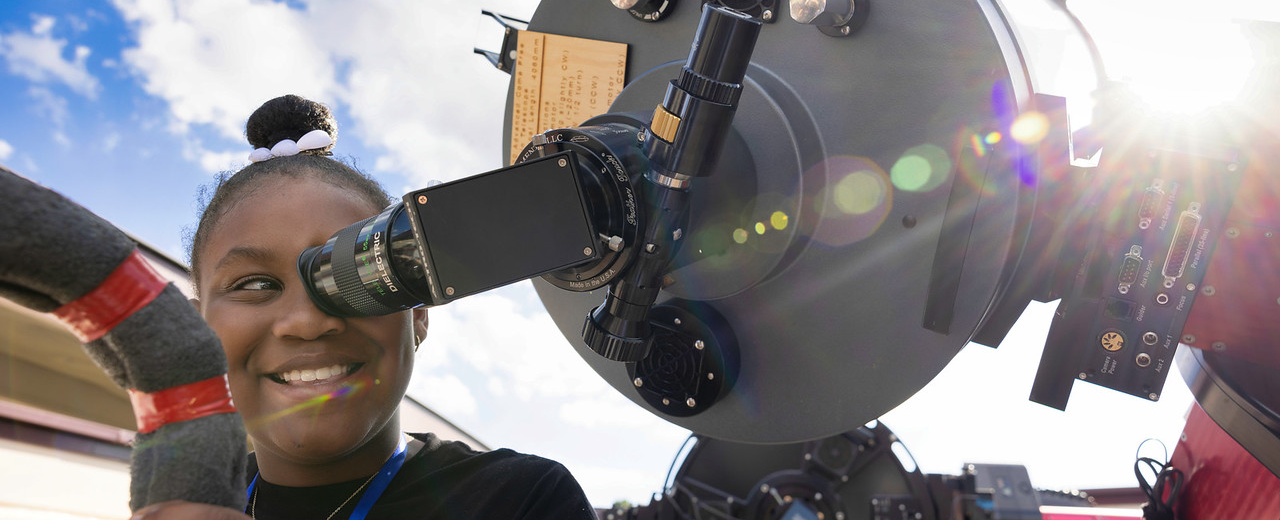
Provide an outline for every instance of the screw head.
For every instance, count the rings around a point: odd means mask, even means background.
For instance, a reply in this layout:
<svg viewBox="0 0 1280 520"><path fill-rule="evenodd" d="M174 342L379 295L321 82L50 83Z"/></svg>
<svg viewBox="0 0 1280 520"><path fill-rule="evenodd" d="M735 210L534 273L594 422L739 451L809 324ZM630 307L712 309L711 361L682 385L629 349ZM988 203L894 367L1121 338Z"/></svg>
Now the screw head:
<svg viewBox="0 0 1280 520"><path fill-rule="evenodd" d="M691 397L686 400L686 404L689 408L693 408L696 407L696 402L694 398Z"/></svg>
<svg viewBox="0 0 1280 520"><path fill-rule="evenodd" d="M1227 347L1226 343L1220 341L1212 343L1211 348L1216 351L1224 351Z"/></svg>
<svg viewBox="0 0 1280 520"><path fill-rule="evenodd" d="M1087 374L1084 372L1082 372L1078 374L1078 378L1083 380L1087 378Z"/></svg>
<svg viewBox="0 0 1280 520"><path fill-rule="evenodd" d="M840 34L846 36L850 34L851 30L849 26L844 26L840 28Z"/></svg>
<svg viewBox="0 0 1280 520"><path fill-rule="evenodd" d="M1200 289L1202 293L1207 296L1213 296L1216 292L1215 286L1205 286Z"/></svg>
<svg viewBox="0 0 1280 520"><path fill-rule="evenodd" d="M1196 340L1195 336L1191 334L1187 334L1182 337L1183 342L1189 344L1194 344Z"/></svg>
<svg viewBox="0 0 1280 520"><path fill-rule="evenodd" d="M694 348L698 350L702 350L705 348L705 344L703 340L696 340L694 343Z"/></svg>
<svg viewBox="0 0 1280 520"><path fill-rule="evenodd" d="M588 247L584 248L583 253L586 256L590 256L594 253L593 252L592 248Z"/></svg>
<svg viewBox="0 0 1280 520"><path fill-rule="evenodd" d="M1154 400L1152 401L1158 400L1159 396L1159 395L1155 393L1151 393L1148 395L1149 399Z"/></svg>
<svg viewBox="0 0 1280 520"><path fill-rule="evenodd" d="M1193 283L1189 283L1185 286L1188 291L1192 291L1196 290L1196 285Z"/></svg>
<svg viewBox="0 0 1280 520"><path fill-rule="evenodd" d="M679 318L675 318L673 321L674 325L678 326L682 325L682 320Z"/></svg>
<svg viewBox="0 0 1280 520"><path fill-rule="evenodd" d="M447 295L451 296L455 294L455 289L452 287L446 287L445 290L446 295Z"/></svg>
<svg viewBox="0 0 1280 520"><path fill-rule="evenodd" d="M762 20L766 22L772 21L774 15L771 10L764 10L761 15Z"/></svg>
<svg viewBox="0 0 1280 520"><path fill-rule="evenodd" d="M417 199L418 203L421 204L425 204L428 200L428 198L424 195L419 195Z"/></svg>
<svg viewBox="0 0 1280 520"><path fill-rule="evenodd" d="M707 379L710 380L714 380L715 378L715 377L714 373L709 372L708 374L707 372Z"/></svg>
<svg viewBox="0 0 1280 520"><path fill-rule="evenodd" d="M634 386L638 388L643 386L643 382L642 378L638 377L636 377L633 381Z"/></svg>
<svg viewBox="0 0 1280 520"><path fill-rule="evenodd" d="M1230 227L1225 230L1225 235L1229 238L1236 238L1240 236L1240 232L1238 228Z"/></svg>
<svg viewBox="0 0 1280 520"><path fill-rule="evenodd" d="M666 398L664 398L662 399L662 403L664 406L669 405L670 405L670 400Z"/></svg>
<svg viewBox="0 0 1280 520"><path fill-rule="evenodd" d="M558 160L558 166L563 167L567 166L567 160L563 158L562 158Z"/></svg>

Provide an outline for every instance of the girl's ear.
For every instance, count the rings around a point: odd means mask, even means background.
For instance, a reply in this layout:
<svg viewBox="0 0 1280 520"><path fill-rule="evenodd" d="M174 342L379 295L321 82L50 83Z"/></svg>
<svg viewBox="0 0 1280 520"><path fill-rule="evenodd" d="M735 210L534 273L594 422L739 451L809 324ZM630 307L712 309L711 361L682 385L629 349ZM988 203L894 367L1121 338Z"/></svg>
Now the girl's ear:
<svg viewBox="0 0 1280 520"><path fill-rule="evenodd" d="M415 347L425 340L429 323L427 310L424 306L423 308L417 308L412 310L412 318L414 338Z"/></svg>

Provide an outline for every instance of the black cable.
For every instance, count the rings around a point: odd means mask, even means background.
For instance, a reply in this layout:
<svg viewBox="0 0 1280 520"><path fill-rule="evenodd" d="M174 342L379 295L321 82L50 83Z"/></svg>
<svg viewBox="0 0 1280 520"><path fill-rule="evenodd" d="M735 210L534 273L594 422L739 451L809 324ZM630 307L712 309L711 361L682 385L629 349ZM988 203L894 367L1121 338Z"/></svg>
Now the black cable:
<svg viewBox="0 0 1280 520"><path fill-rule="evenodd" d="M682 461L681 455L683 452L686 459L688 455L685 451L691 441L695 441L696 434L691 433L684 441L681 445L676 454L676 457L673 458L663 482L663 493L667 495L673 484L672 474L675 469L677 461Z"/></svg>
<svg viewBox="0 0 1280 520"><path fill-rule="evenodd" d="M1135 475L1143 492L1147 495L1148 500L1142 507L1144 520L1174 520L1174 508L1184 480L1183 472L1166 463L1162 463L1149 457L1139 457L1135 463L1134 468ZM1155 474L1155 483L1150 483L1142 473L1143 464Z"/></svg>
<svg viewBox="0 0 1280 520"><path fill-rule="evenodd" d="M1100 51L1090 33L1081 21L1066 5L1067 0L1055 0L1050 2L1059 7L1072 23L1082 37L1092 59L1094 66L1097 86L1101 87L1107 82L1108 78L1105 65Z"/></svg>

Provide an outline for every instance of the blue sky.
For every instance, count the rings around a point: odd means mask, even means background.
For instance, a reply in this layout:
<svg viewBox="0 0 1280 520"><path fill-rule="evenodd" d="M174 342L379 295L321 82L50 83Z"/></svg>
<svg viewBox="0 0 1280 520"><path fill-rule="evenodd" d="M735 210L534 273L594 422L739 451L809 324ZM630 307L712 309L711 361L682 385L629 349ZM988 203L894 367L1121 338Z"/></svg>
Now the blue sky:
<svg viewBox="0 0 1280 520"><path fill-rule="evenodd" d="M336 151L375 176L393 193L500 167L502 107L508 78L471 53L473 45L496 47L499 35L471 2L202 1L134 0L99 2L17 0L0 3L0 164L53 188L170 255L185 261L182 237L195 220L197 192L216 172L242 166L249 150L241 135L243 120L262 101L289 91L323 101L333 107L341 128ZM644 412L602 382L567 345L526 282L433 310L431 330L410 392L487 443L541 454L566 463L598 506L623 498L642 504L661 487L663 475L687 432ZM1057 412L1025 401L1053 308L1033 304L1001 349L968 346L934 382L886 418L927 472L957 473L963 461L1028 464L1034 482L1044 487L1108 487L1132 485L1133 452L1146 437L1162 438L1172 449L1190 398L1181 382L1172 377L1161 402L1154 404L1079 384L1067 413ZM1156 87L1174 82L1163 69L1144 70L1142 64L1161 63L1157 41L1168 43L1189 23L1205 34L1206 20L1186 17L1151 22L1150 13L1197 13L1202 5L1188 2L1106 2L1074 2L1095 33L1116 74L1128 74ZM493 0L484 7L519 17L529 17L537 3L530 0ZM1250 15L1265 9L1261 3L1224 3L1226 15ZM1081 87L1070 73L1059 82L1069 89ZM973 377L995 367L1003 377ZM1221 53L1202 58L1223 62Z"/></svg>

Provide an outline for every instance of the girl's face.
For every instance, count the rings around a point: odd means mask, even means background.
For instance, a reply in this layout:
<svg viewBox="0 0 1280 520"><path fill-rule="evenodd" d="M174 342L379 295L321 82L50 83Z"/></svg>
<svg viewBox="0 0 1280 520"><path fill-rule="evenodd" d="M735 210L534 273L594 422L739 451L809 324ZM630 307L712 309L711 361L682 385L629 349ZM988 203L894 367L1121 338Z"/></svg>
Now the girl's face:
<svg viewBox="0 0 1280 520"><path fill-rule="evenodd" d="M398 435L397 407L407 387L413 365L414 333L426 335L425 309L369 318L340 318L327 315L311 303L297 275L296 260L303 248L322 244L334 233L381 210L358 196L307 176L267 180L229 208L201 251L199 309L221 340L229 362L228 376L233 397L264 465L268 459L284 459L297 465L336 464L377 438L387 437L391 428Z"/></svg>

